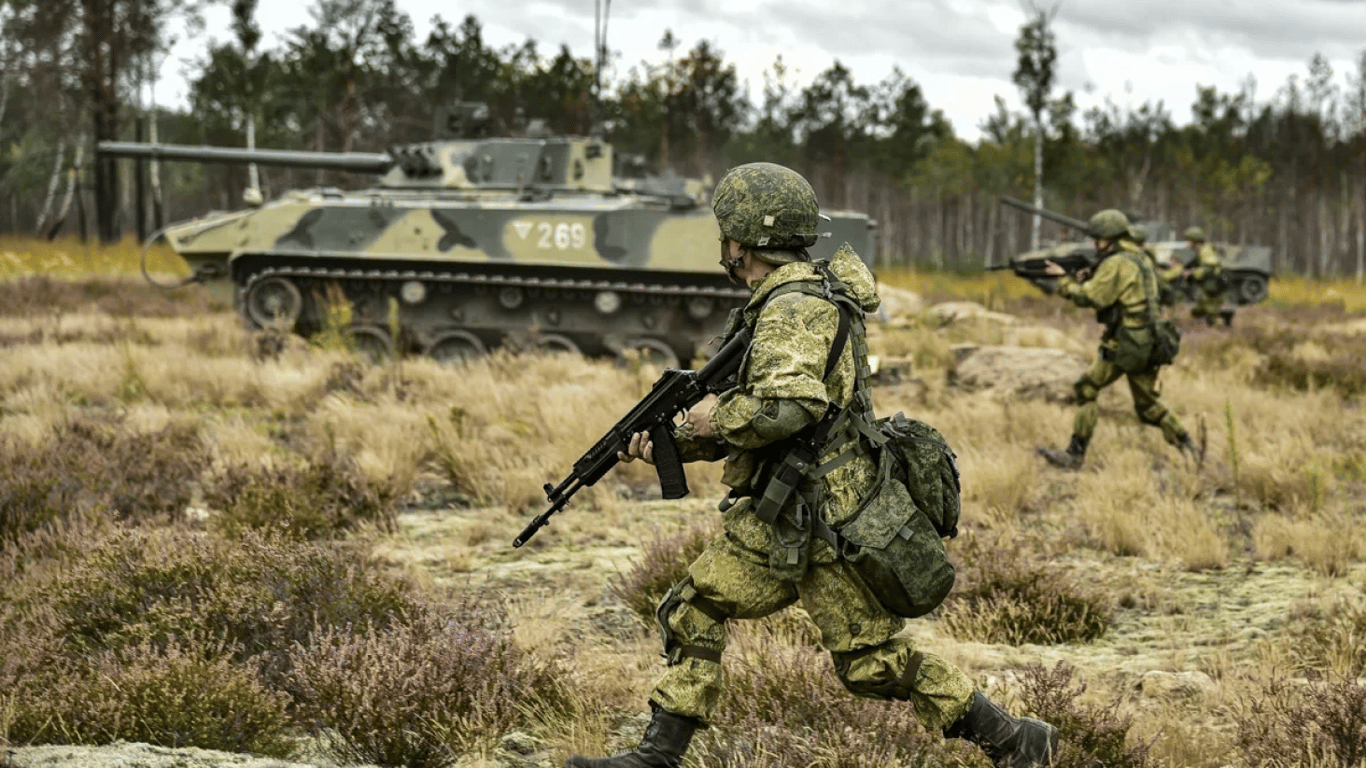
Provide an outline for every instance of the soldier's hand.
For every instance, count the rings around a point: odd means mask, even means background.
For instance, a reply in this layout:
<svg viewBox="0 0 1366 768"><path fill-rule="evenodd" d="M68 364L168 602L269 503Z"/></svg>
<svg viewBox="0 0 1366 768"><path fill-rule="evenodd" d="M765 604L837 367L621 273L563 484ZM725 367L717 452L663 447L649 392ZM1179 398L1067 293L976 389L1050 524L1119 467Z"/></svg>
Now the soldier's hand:
<svg viewBox="0 0 1366 768"><path fill-rule="evenodd" d="M1044 273L1053 277L1060 277L1065 275L1067 271L1051 260L1045 260L1044 264L1045 266Z"/></svg>
<svg viewBox="0 0 1366 768"><path fill-rule="evenodd" d="M710 415L719 399L717 395L708 395L696 404L686 415L685 421L692 425L697 435L703 438L709 438L715 435L711 422Z"/></svg>
<svg viewBox="0 0 1366 768"><path fill-rule="evenodd" d="M653 465L653 444L648 432L641 432L633 434L626 452L618 452L617 456L619 461L623 463L631 463L637 458L641 458L645 463Z"/></svg>
<svg viewBox="0 0 1366 768"><path fill-rule="evenodd" d="M1091 270L1087 269L1083 269L1078 271L1075 277L1077 282L1085 282L1090 278Z"/></svg>

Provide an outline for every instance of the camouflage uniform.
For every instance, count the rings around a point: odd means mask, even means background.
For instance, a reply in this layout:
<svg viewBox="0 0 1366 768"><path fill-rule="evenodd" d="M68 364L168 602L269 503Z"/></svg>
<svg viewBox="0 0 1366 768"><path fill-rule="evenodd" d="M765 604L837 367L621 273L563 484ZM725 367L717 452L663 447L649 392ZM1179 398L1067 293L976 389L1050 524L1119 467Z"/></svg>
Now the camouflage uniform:
<svg viewBox="0 0 1366 768"><path fill-rule="evenodd" d="M1192 317L1205 320L1208 325L1214 325L1217 319L1223 319L1226 325L1230 324L1233 314L1231 309L1226 309L1227 287L1222 285L1223 269L1219 255L1214 247L1206 243L1203 231L1196 227L1186 229L1185 236L1196 248L1196 258L1192 265L1190 277L1198 293L1197 299L1191 311Z"/></svg>
<svg viewBox="0 0 1366 768"><path fill-rule="evenodd" d="M1129 228L1130 239L1137 245L1148 258L1154 269L1158 283L1158 299L1160 306L1167 307L1174 305L1176 301L1176 287L1172 282L1181 276L1182 270L1181 266L1160 262L1157 253L1153 248L1146 245L1148 235L1146 227L1136 224Z"/></svg>
<svg viewBox="0 0 1366 768"><path fill-rule="evenodd" d="M786 554L773 528L752 515L752 497L723 501L724 535L714 539L689 570L689 579L675 591L690 596L666 617L671 642L670 665L653 690L652 701L669 711L708 722L721 693L722 667L715 659L684 655L676 649L696 646L719 653L725 648L725 618L760 618L800 601L821 632L821 642L834 656L837 674L851 693L878 698L908 699L925 727L942 730L962 717L975 688L963 671L938 657L918 652L910 638L894 638L906 621L890 613L823 539L808 539L802 559L806 567L794 573L771 567ZM727 457L723 482L743 492L759 487L772 456L764 450L816 421L830 400L848 405L855 392L855 344L849 343L827 380L821 381L839 321L833 303L804 293L787 293L766 304L775 289L790 282L819 280L813 265L799 262L784 265L755 285L744 315L755 334L740 386L723 395L710 416L717 438L704 441L681 429L680 450L686 459ZM820 512L833 527L849 519L876 481L876 467L868 457L862 455L818 481L825 503ZM867 312L878 308L874 278L846 244L831 262L831 268Z"/></svg>
<svg viewBox="0 0 1366 768"><path fill-rule="evenodd" d="M1160 400L1158 378L1160 368L1132 356L1144 357L1143 349L1151 350L1154 338L1153 325L1156 319L1151 310L1158 288L1158 279L1150 259L1129 237L1126 230L1109 239L1093 277L1083 283L1067 275L1059 281L1059 295L1082 307L1096 309L1098 321L1106 326L1097 357L1073 386L1079 407L1074 419L1071 442L1065 452L1041 447L1038 451L1053 464L1072 469L1079 468L1095 431L1098 418L1098 399L1100 392L1123 376L1127 376L1135 410L1141 422L1161 428L1166 441L1184 451L1194 452L1193 442L1182 423Z"/></svg>
<svg viewBox="0 0 1366 768"><path fill-rule="evenodd" d="M649 697L654 717L637 749L609 758L570 757L566 768L677 768L696 728L707 726L722 692L727 620L761 618L800 601L816 625L844 686L858 696L909 701L924 726L976 742L998 765L1025 768L1050 765L1058 743L1058 729L1036 720L1011 717L976 690L965 672L943 659L916 650L913 640L896 636L906 621L892 612L824 539L811 535L811 525L790 525L796 504L786 505L773 525L756 517L754 494L761 493L796 435L820 420L831 402L872 415L867 389L857 385L868 355L861 322L850 322L846 344L826 375L840 326L840 310L832 300L791 286L833 287L867 313L879 307L874 278L847 242L823 269L811 263L805 249L815 243L819 216L814 193L801 175L780 166L757 162L734 169L718 185L713 205L723 236L721 263L734 278L742 267L752 280L749 304L731 318L730 331L743 322L753 334L736 386L722 395L708 417L714 434L703 439L688 422L677 430L676 441L683 461L726 460L722 481L733 490L721 504L724 530L689 567L688 576L666 594L657 611L668 666ZM821 477L803 480L798 494L815 501L815 513L833 528L850 519L878 484L877 468L865 450ZM777 268L764 275L752 267L755 259ZM741 245L743 256L735 259L730 243Z"/></svg>

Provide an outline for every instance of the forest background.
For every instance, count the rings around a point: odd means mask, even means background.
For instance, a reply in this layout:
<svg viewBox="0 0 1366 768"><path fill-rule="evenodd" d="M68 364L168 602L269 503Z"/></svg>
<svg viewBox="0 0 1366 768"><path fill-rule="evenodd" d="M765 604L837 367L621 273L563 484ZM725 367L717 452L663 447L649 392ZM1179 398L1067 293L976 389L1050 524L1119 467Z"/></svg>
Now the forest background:
<svg viewBox="0 0 1366 768"><path fill-rule="evenodd" d="M0 232L87 233L107 241L216 208L238 208L249 176L241 166L163 165L151 180L147 207L135 210L135 175L112 162L91 162L95 140L124 139L230 146L256 145L267 148L372 152L432 138L436 113L457 100L487 102L498 125L515 132L537 118L555 133L588 134L597 126L618 152L681 175L714 179L734 164L762 159L791 165L811 179L825 207L866 211L880 222L879 260L885 264L968 269L999 261L1030 246L1030 219L994 204L1001 193L1028 198L1040 179L1045 206L1081 218L1102 207L1118 207L1179 226L1201 224L1215 241L1272 245L1277 272L1366 279L1366 48L1354 72L1336 74L1321 55L1262 101L1251 78L1235 94L1196 84L1191 122L1179 126L1162 103L1077 110L1072 93L1055 90L1049 9L1038 8L1020 32L1015 78L1030 112L1011 112L1000 97L976 142L963 141L912 79L895 69L878 83L859 83L839 61L800 87L783 57L774 61L753 97L721 50L704 39L690 47L663 30L664 63L599 67L564 47L548 53L534 40L498 48L485 44L479 19L437 20L425 41L393 0L313 0L313 24L291 29L275 47L263 47L254 0L217 0L232 7L231 40L210 47L191 68L188 110L146 104L151 76L174 31L201 23L206 0L0 0ZM266 198L304 186L364 187L371 177L307 170L262 168L259 181Z"/></svg>

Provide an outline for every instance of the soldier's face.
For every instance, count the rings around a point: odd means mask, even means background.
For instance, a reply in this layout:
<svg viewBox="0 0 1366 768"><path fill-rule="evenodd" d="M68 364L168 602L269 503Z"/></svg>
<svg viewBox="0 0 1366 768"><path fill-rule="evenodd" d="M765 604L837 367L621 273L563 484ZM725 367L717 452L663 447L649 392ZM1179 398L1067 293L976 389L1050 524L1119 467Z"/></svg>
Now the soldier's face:
<svg viewBox="0 0 1366 768"><path fill-rule="evenodd" d="M720 264L732 282L741 282L741 277L738 272L743 264L743 253L737 243L722 236L720 246Z"/></svg>

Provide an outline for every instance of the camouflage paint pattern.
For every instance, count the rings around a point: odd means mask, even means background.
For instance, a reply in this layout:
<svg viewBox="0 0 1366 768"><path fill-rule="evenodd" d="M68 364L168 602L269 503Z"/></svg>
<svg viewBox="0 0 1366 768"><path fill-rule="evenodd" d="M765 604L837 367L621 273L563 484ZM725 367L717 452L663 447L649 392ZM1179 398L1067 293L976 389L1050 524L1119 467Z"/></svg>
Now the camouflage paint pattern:
<svg viewBox="0 0 1366 768"><path fill-rule="evenodd" d="M441 141L390 150L391 164L377 187L355 192L321 189L293 191L256 208L211 215L170 227L165 237L190 266L214 270L208 289L239 307L255 325L262 326L252 286L266 276L293 283L303 306L284 323L303 335L317 330L325 313L317 299L329 283L340 284L354 305L358 324L373 327L385 323L388 299L399 297L405 283L420 281L401 304L401 344L436 355L444 340L462 334L480 349L524 341L530 333L549 334L587 354L613 354L634 346L662 353L664 365L688 364L723 327L727 309L743 302L748 292L728 282L715 263L720 230L700 182L671 178L613 179L611 145L593 139L552 137L538 140L509 138ZM874 223L863 213L841 211L820 222L821 233L832 231L841 239L820 239L810 249L814 258L830 258L837 243L849 240L871 259ZM274 161L281 165L305 165L308 153L213 149L215 160ZM156 157L194 160L212 148L156 146ZM150 156L149 145L123 145L122 156ZM372 172L376 156L360 154L353 170ZM345 156L333 152L328 167L338 168Z"/></svg>
<svg viewBox="0 0 1366 768"><path fill-rule="evenodd" d="M800 601L821 632L821 644L834 655L837 673L848 690L862 696L910 701L925 727L939 730L961 718L975 688L964 672L941 658L916 652L911 640L895 637L906 621L890 613L824 540L808 541L805 570L795 579L777 574L771 566L774 553L781 550L772 527L754 517L747 497L723 511L724 535L715 538L688 570L693 588L730 618L760 618ZM817 278L812 265L799 262L781 266L756 285L745 311L756 335L738 388L722 396L710 418L719 438L703 441L690 430L679 432L684 457L705 459L727 454L724 481L733 488L748 488L762 472L762 448L813 421L830 400L847 404L854 396L855 368L851 343L828 378L821 380L838 324L838 313L830 302L801 293L787 293L763 304L778 286ZM722 664L686 656L677 664L666 668L650 698L669 712L709 721L724 686ZM875 466L862 456L818 481L824 487L822 514L831 525L847 520L876 482ZM725 626L685 601L667 617L669 629L678 643L722 651L726 642ZM872 275L847 244L838 251L830 266L867 312L879 306ZM803 417L785 416L794 407L804 412Z"/></svg>

